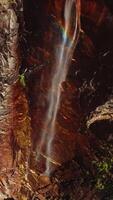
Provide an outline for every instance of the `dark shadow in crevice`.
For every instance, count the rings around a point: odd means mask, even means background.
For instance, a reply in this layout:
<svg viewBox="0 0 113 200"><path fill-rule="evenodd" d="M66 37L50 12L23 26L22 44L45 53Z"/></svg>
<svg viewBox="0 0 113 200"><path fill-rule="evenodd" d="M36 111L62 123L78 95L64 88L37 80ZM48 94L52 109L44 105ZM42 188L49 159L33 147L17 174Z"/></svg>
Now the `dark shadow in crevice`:
<svg viewBox="0 0 113 200"><path fill-rule="evenodd" d="M16 200L13 198L6 198L3 200Z"/></svg>
<svg viewBox="0 0 113 200"><path fill-rule="evenodd" d="M98 138L103 139L109 139L110 135L112 135L113 133L113 121L107 120L102 120L100 121L96 121L95 123L91 124L90 128L91 132L93 132Z"/></svg>

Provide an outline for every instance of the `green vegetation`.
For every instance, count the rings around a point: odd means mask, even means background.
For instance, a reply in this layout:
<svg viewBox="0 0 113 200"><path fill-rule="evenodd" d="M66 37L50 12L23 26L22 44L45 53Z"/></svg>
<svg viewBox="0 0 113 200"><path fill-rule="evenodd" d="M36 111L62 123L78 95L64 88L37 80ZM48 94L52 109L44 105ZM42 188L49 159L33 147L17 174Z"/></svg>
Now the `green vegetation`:
<svg viewBox="0 0 113 200"><path fill-rule="evenodd" d="M19 75L19 79L22 86L25 87L26 87L25 74L23 73Z"/></svg>
<svg viewBox="0 0 113 200"><path fill-rule="evenodd" d="M112 171L111 173L113 166L113 158L109 159L109 158L103 161L93 161L94 166L96 170L95 185L96 189L101 190L111 187L109 184L111 184L111 181L109 180L112 180Z"/></svg>

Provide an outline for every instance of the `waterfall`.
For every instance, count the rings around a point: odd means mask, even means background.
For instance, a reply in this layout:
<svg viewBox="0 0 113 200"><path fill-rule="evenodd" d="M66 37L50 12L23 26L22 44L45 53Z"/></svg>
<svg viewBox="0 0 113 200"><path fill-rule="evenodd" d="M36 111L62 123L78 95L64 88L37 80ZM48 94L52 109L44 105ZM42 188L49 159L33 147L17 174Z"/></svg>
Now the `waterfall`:
<svg viewBox="0 0 113 200"><path fill-rule="evenodd" d="M66 79L66 78L70 63L72 59L73 53L78 41L80 29L80 0L67 0L65 1L64 12L64 25L62 33L62 40L60 45L57 49L55 53L55 61L56 59L55 66L52 66L55 70L52 77L51 78L51 85L48 94L49 103L48 108L45 119L43 130L41 134L41 140L40 144L37 148L37 158L38 158L41 152L43 144L46 140L46 152L47 157L51 158L52 154L52 145L54 140L56 129L55 125L58 111L59 109L60 103L61 89L61 85ZM51 163L49 159L46 159L46 169L45 174L48 175L50 174L50 167Z"/></svg>

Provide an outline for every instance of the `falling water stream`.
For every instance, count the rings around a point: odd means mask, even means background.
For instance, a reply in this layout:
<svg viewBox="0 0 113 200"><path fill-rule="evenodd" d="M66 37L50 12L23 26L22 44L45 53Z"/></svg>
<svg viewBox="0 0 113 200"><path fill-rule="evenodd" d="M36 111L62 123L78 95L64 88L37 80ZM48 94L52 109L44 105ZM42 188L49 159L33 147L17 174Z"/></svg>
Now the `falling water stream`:
<svg viewBox="0 0 113 200"><path fill-rule="evenodd" d="M55 66L53 67L55 70L53 75L51 78L51 86L48 92L49 105L48 108L45 119L43 130L41 134L41 140L40 144L37 149L37 158L41 152L44 143L46 142L46 152L45 152L47 157L50 158L52 157L52 145L54 140L56 129L55 125L58 111L59 109L60 103L61 89L61 85L66 79L67 74L70 63L72 59L73 53L78 41L80 30L80 0L67 0L65 1L64 12L64 26L62 29L62 40L60 45L57 49L55 53L55 61L56 59ZM51 172L51 163L49 159L46 159L46 169L44 174L49 175Z"/></svg>

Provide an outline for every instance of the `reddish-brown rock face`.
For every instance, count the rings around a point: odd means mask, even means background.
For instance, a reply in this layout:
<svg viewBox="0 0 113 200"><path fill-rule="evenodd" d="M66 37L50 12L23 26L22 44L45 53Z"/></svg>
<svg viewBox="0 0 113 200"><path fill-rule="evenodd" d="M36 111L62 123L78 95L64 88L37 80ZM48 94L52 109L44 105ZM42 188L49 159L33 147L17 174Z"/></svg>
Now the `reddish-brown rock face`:
<svg viewBox="0 0 113 200"><path fill-rule="evenodd" d="M19 9L18 11L16 10L20 3L20 8L21 6L21 2L15 2L15 10L13 9L13 5L8 1L1 1L0 4L0 13L1 17L0 24L0 198L1 200L7 197L16 193L20 187L19 176L18 171L14 163L14 158L13 158L11 141L12 137L13 127L14 129L13 118L13 112L12 87L15 83L18 77L18 67L20 62L18 58L17 43L18 45L18 24L17 13L19 13ZM17 179L17 182L13 180Z"/></svg>
<svg viewBox="0 0 113 200"><path fill-rule="evenodd" d="M81 115L79 106L78 101L78 92L74 82L73 82L69 80L65 82L64 82L61 87L62 92L61 93L61 101L56 122L56 132L55 137L53 143L52 154L52 158L47 158L53 160L53 164L60 165L64 162L65 162L73 158L76 152L75 150L76 148L77 137L78 133L78 129L80 125ZM42 72L35 72L35 75L32 75L31 81L30 93L31 111L30 109L31 114L32 134L34 152L36 149L37 145L40 146L41 134L42 130L44 126L44 122L47 108L47 87L49 80L49 76L47 72L45 75L45 70L42 70ZM46 153L44 148L42 152L42 157L46 157ZM46 146L46 140L44 146ZM37 93L38 90L38 95ZM37 150L38 152L38 147Z"/></svg>
<svg viewBox="0 0 113 200"><path fill-rule="evenodd" d="M27 162L30 146L30 126L28 114L27 100L26 99L25 92L22 87L18 80L19 76L19 66L21 62L20 54L19 39L19 31L21 26L18 25L22 18L22 2L17 0L18 1L9 1L5 0L0 2L0 19L1 17L0 24L0 200L4 200L5 198L12 197L17 198L20 191L21 186L21 182L23 178L23 176L20 169L23 164L23 170Z"/></svg>
<svg viewBox="0 0 113 200"><path fill-rule="evenodd" d="M81 1L81 15L83 22L81 29L85 27L86 33L82 32L81 33L78 47L75 50L72 61L70 65L69 70L66 81L61 85L61 100L56 122L56 131L54 140L53 145L52 153L52 157L47 157L46 152L46 140L45 140L41 154L40 161L36 161L37 165L37 169L41 170L43 172L45 168L45 160L47 159L53 164L53 169L71 159L75 156L76 158L76 151L78 154L78 146L82 147L79 153L84 157L84 150L88 143L88 138L87 138L80 134L81 124L84 123L84 115L89 112L92 108L88 108L88 102L83 101L82 105L85 106L81 111L80 104L80 92L83 90L78 88L81 87L81 78L76 78L72 78L74 72L76 77L76 71L82 70L87 74L84 69L80 67L86 63L84 62L88 63L88 66L93 65L97 65L96 61L94 61L96 56L96 47L94 43L94 39L91 34L87 35L88 27L87 21L94 25L95 30L92 28L92 33L94 30L94 37L98 37L98 31L103 23L105 18L108 14L108 10L102 2L98 3L95 1ZM61 39L60 38L61 24L62 26L64 22L63 15L64 5L64 1L55 1L39 2L35 2L35 18L32 39L35 42L30 42L30 50L27 56L27 62L29 74L28 83L28 93L30 101L30 110L32 130L32 135L33 149L34 153L38 152L38 148L40 145L42 131L44 128L44 123L48 107L48 103L47 97L48 93L51 83L52 76L51 74L54 67L55 59L55 50L60 44ZM43 15L37 12L38 7L42 12L43 10ZM38 31L36 37L36 31L40 30L38 35ZM85 154L87 154L91 156L89 152ZM82 62L80 55L83 59ZM91 73L88 72L90 76Z"/></svg>
<svg viewBox="0 0 113 200"><path fill-rule="evenodd" d="M40 45L45 47L38 48L36 43L33 50L28 57L28 65L39 65L39 68L34 69L28 83L28 87L30 102L30 108L32 129L32 133L33 149L37 156L39 150L42 137L42 131L44 128L44 124L46 119L47 111L50 102L48 100L48 95L53 75L52 73L55 73L55 67L57 68L59 67L54 65L56 65L56 52L55 48L61 45L62 42L60 38L61 32L63 28L61 26L63 23L63 17L62 13L64 8L64 2L58 1L54 3L50 1L47 7L48 11L44 10L44 12L47 15L44 23L46 24L50 16L52 16L54 22L48 22L48 29L42 33L43 35L43 43ZM48 137L44 142L43 147L40 153L40 159L44 161L37 162L37 168L41 165L40 169L43 173L45 163L44 163L46 158L53 164L53 168L58 165L59 166L63 163L71 159L75 156L76 152L76 145L77 139L79 132L78 130L80 126L81 117L82 117L79 104L79 94L76 81L71 79L69 76L66 80L60 85L61 97L57 118L55 123L56 129L55 134L52 145L52 153L49 158L46 154L46 147L47 143L50 138Z"/></svg>

